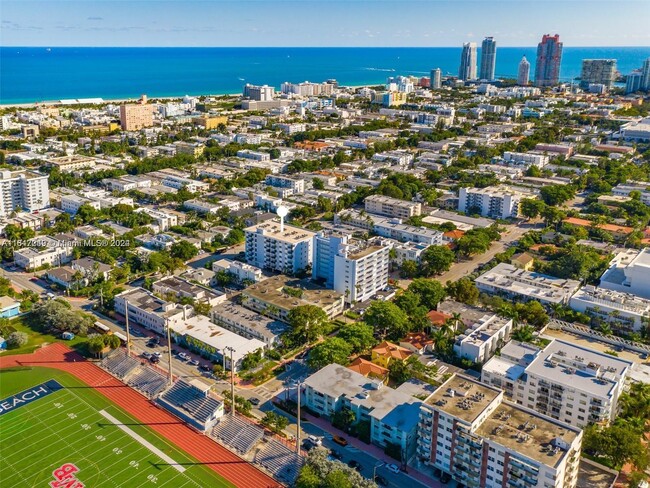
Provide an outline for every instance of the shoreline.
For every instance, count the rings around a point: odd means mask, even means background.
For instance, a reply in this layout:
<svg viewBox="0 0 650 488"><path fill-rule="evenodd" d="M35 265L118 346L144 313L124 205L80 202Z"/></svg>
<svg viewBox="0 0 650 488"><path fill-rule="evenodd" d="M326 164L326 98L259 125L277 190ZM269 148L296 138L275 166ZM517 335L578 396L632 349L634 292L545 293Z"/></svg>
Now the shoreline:
<svg viewBox="0 0 650 488"><path fill-rule="evenodd" d="M21 108L54 107L52 106L63 107L68 107L72 108L79 105L96 105L109 104L134 103L138 101L138 98L125 98L105 99L101 97L91 97L89 98L52 100L39 102L9 103L0 103L0 109ZM167 101L183 99L185 96L194 97L242 97L241 92L233 93L203 94L194 95L160 96L147 96L149 103L156 101ZM353 90L371 86L375 86L378 84L364 84L360 85L340 85L340 88L355 89ZM63 103L62 100L82 100L81 103ZM103 101L95 103L91 100L100 99ZM82 101L87 100L89 102Z"/></svg>

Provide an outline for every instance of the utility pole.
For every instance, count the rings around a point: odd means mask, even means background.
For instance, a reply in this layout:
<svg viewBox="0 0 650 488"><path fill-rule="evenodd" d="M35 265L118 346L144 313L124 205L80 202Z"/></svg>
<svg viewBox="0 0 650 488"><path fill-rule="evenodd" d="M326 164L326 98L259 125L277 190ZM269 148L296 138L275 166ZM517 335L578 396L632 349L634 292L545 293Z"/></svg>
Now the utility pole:
<svg viewBox="0 0 650 488"><path fill-rule="evenodd" d="M103 309L103 288L100 287L100 308Z"/></svg>
<svg viewBox="0 0 650 488"><path fill-rule="evenodd" d="M125 324L127 340L127 345L126 343L127 351L127 356L130 356L130 339L129 322L128 307L129 305L128 300L125 299L124 304L125 302Z"/></svg>
<svg viewBox="0 0 650 488"><path fill-rule="evenodd" d="M297 422L296 445L296 450L297 454L300 454L300 449L301 427L301 384L302 383L298 382L297 387Z"/></svg>
<svg viewBox="0 0 650 488"><path fill-rule="evenodd" d="M172 359L172 348L171 335L169 323L169 320L166 320L166 327L168 346L168 362L169 382L170 387L173 383Z"/></svg>

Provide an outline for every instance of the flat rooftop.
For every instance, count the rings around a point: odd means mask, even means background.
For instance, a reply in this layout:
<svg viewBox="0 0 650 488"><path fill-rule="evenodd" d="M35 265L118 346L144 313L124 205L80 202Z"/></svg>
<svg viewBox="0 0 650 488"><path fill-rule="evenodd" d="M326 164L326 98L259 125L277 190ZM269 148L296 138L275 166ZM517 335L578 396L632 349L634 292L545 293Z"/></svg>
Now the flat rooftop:
<svg viewBox="0 0 650 488"><path fill-rule="evenodd" d="M310 240L315 236L314 232L285 224L282 232L280 222L273 220L244 229L246 233L256 234L262 234L266 237L291 243L297 243Z"/></svg>
<svg viewBox="0 0 650 488"><path fill-rule="evenodd" d="M579 434L580 430L537 414L533 411L505 401L478 427L475 434L489 439L540 463L552 467L556 467L567 452L561 449L548 449L553 446L551 442L559 438L570 446Z"/></svg>
<svg viewBox="0 0 650 488"><path fill-rule="evenodd" d="M426 400L425 403L439 410L457 418L471 425L481 414L502 392L498 389L485 385L465 376L454 375Z"/></svg>
<svg viewBox="0 0 650 488"><path fill-rule="evenodd" d="M362 405L369 410L369 415L380 420L385 424L399 429L405 432L411 431L418 424L419 416L420 402L409 395L383 385L377 380L373 380L338 364L330 364L307 378L303 384L334 398L347 397L352 404Z"/></svg>
<svg viewBox="0 0 650 488"><path fill-rule="evenodd" d="M547 379L550 383L565 384L572 388L603 397L610 396L618 381L627 374L633 365L632 362L621 359L567 342L556 339L549 344L526 369L526 374L533 374L538 377Z"/></svg>
<svg viewBox="0 0 650 488"><path fill-rule="evenodd" d="M356 250L347 255L348 259L353 260L357 260L367 256L382 249L382 246L374 245L370 245L366 247Z"/></svg>
<svg viewBox="0 0 650 488"><path fill-rule="evenodd" d="M253 330L261 336L272 339L280 335L286 331L289 326L283 322L266 317L257 312L249 310L244 307L232 302L226 302L212 309L211 314L216 321L223 320L223 321L235 323Z"/></svg>
<svg viewBox="0 0 650 488"><path fill-rule="evenodd" d="M247 288L243 291L243 295L272 304L282 309L290 309L300 305L310 304L325 308L330 307L341 300L342 296L340 293L317 286L308 280L303 280L293 279L283 275L278 275L252 285ZM302 293L302 297L295 297L284 292L285 286L294 289L299 289Z"/></svg>

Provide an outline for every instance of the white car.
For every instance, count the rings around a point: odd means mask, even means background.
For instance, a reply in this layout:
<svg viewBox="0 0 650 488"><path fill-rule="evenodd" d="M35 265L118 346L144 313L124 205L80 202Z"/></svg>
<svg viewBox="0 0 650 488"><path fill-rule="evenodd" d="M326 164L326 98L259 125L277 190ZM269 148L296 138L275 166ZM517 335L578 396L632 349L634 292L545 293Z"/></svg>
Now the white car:
<svg viewBox="0 0 650 488"><path fill-rule="evenodd" d="M153 356L155 356L159 358L161 357L161 353L157 351L153 353Z"/></svg>
<svg viewBox="0 0 650 488"><path fill-rule="evenodd" d="M388 464L385 466L387 470L391 471L392 473L399 474L400 472L400 470L398 466L394 464Z"/></svg>
<svg viewBox="0 0 650 488"><path fill-rule="evenodd" d="M190 356L187 354L183 352L182 352L178 354L178 358L182 360L186 361L190 359Z"/></svg>

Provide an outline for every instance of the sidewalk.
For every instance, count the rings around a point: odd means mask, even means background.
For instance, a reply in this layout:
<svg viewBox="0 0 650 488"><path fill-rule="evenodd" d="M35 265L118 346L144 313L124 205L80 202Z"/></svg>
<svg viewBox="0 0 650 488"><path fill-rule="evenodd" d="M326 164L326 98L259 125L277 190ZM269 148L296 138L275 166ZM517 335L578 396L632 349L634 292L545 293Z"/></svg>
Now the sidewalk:
<svg viewBox="0 0 650 488"><path fill-rule="evenodd" d="M350 445L358 449L387 464L395 464L399 465L399 462L385 454L383 450L376 446L371 444L367 444L358 439L347 434L334 427L327 421L321 418L317 418L306 412L302 411L301 416L307 418L309 422L315 425L325 431L334 435L338 435L345 438ZM433 488L444 488L444 485L438 480L422 473L409 466L408 471L404 474L424 484L425 486Z"/></svg>

